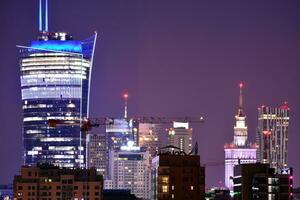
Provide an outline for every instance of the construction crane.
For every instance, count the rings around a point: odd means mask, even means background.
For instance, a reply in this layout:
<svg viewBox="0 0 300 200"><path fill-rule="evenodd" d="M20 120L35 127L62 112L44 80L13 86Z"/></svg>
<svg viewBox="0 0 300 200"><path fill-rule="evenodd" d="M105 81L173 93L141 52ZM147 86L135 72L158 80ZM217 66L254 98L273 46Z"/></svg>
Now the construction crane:
<svg viewBox="0 0 300 200"><path fill-rule="evenodd" d="M49 119L48 122L49 127L68 126L81 126L81 131L83 132L87 132L92 130L92 128L96 127L109 125L113 125L114 123L115 118L104 117L102 118L85 118L80 122L76 121L59 120L53 119ZM135 123L139 123L158 124L167 124L175 122L179 122L198 123L203 123L205 118L201 117L150 117L136 117L132 118L126 119Z"/></svg>
<svg viewBox="0 0 300 200"><path fill-rule="evenodd" d="M159 124L169 124L175 122L201 123L205 122L203 117L138 117L128 118L128 103L129 95L126 91L122 96L124 101L124 119L128 121L132 121L134 123L138 123ZM113 125L115 121L115 118L107 117L104 117L100 118L84 118L81 120L75 120L77 121L69 120L65 120L49 119L48 122L49 127L66 126L81 126L81 131L83 132L87 132L91 130L95 127L110 125Z"/></svg>

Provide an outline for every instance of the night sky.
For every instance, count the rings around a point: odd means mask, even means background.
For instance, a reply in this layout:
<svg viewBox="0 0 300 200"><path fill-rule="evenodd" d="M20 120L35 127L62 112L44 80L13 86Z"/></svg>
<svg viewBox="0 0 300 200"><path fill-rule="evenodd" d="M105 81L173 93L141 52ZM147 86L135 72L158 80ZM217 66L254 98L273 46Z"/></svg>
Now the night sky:
<svg viewBox="0 0 300 200"><path fill-rule="evenodd" d="M279 106L286 100L290 104L291 112L289 139L289 164L295 168L295 185L300 186L299 134L300 124L300 96L299 92L300 76L300 1L271 1L251 0L221 1L209 0L205 1L157 0L111 0L107 1L91 0L49 0L49 31L67 31L77 39L87 38L97 31L99 36L97 41L92 79L91 108L92 117L115 116L123 116L123 103L120 95L125 91L130 92L129 109L129 116L204 116L206 121L203 125L195 125L194 139L198 141L202 163L213 162L222 162L224 158L224 143L232 141L234 118L238 104L238 83L242 80L245 84L245 107L249 128L250 141L254 142L257 123L257 107L263 105ZM1 45L0 52L0 120L1 124L0 135L0 184L10 183L22 164L22 132L21 97L17 45L28 45L30 41L36 39L38 28L38 0L19 1L0 0ZM207 167L207 186L223 186L224 166Z"/></svg>

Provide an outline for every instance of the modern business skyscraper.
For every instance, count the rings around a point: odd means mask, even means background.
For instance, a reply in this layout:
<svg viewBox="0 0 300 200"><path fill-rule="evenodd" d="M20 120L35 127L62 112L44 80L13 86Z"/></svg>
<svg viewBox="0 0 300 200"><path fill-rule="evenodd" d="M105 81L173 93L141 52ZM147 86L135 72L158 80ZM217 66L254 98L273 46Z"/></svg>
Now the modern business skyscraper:
<svg viewBox="0 0 300 200"><path fill-rule="evenodd" d="M233 188L233 170L234 166L240 163L256 163L256 151L257 149L256 144L252 144L248 142L248 128L246 124L246 116L244 112L243 105L243 86L242 82L239 86L240 90L239 103L238 113L235 117L236 121L234 128L234 141L229 144L225 144L224 148L225 154L225 186L229 188L232 192Z"/></svg>
<svg viewBox="0 0 300 200"><path fill-rule="evenodd" d="M190 153L192 149L192 128L189 127L189 123L187 122L173 122L173 128L169 129L169 144L171 145L179 148L186 153Z"/></svg>
<svg viewBox="0 0 300 200"><path fill-rule="evenodd" d="M278 173L280 170L288 166L288 139L289 117L290 109L287 103L279 107L273 108L274 107L263 106L258 109L258 123L257 142L259 146L259 149L257 153L257 157L261 163L269 163L271 168L275 168Z"/></svg>
<svg viewBox="0 0 300 200"><path fill-rule="evenodd" d="M23 132L24 154L24 161L26 165L33 165L37 163L49 163L63 167L73 168L76 167L85 167L85 135L81 132L80 127L83 118L88 117L89 105L90 77L92 70L93 58L97 34L83 41L73 40L71 35L64 33L54 33L48 32L47 2L42 6L44 2L40 0L40 8L39 35L37 40L31 42L30 46L18 46L20 53L21 89L22 93L23 115ZM49 119L61 120L66 125L55 127L49 127L47 123ZM45 26L43 27L42 19L45 18ZM42 12L45 11L46 15L43 17Z"/></svg>

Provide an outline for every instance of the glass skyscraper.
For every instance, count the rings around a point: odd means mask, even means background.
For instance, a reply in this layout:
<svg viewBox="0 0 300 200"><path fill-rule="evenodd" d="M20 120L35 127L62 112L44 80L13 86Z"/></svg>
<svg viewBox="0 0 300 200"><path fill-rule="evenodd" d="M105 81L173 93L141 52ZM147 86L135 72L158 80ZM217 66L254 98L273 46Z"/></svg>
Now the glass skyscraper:
<svg viewBox="0 0 300 200"><path fill-rule="evenodd" d="M29 46L18 46L20 54L20 71L23 113L23 132L24 154L24 163L27 165L33 165L39 163L51 163L58 166L70 168L85 167L86 143L86 136L80 129L81 122L84 118L89 116L89 102L90 80L92 69L94 51L97 34L83 41L73 40L71 36L65 33L51 33L43 30L36 41L32 41ZM61 125L54 127L49 127L48 122L50 119L59 120Z"/></svg>

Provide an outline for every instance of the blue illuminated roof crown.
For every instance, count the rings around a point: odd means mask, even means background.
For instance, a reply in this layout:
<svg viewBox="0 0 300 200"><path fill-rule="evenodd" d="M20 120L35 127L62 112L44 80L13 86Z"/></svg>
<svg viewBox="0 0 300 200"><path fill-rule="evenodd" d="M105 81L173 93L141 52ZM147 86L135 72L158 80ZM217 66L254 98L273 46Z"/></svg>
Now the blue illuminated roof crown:
<svg viewBox="0 0 300 200"><path fill-rule="evenodd" d="M40 41L32 41L30 47L32 48L49 50L58 51L74 52L78 53L82 53L82 44L80 41L72 40L68 40L64 41L60 40L48 40L44 41L42 40Z"/></svg>

